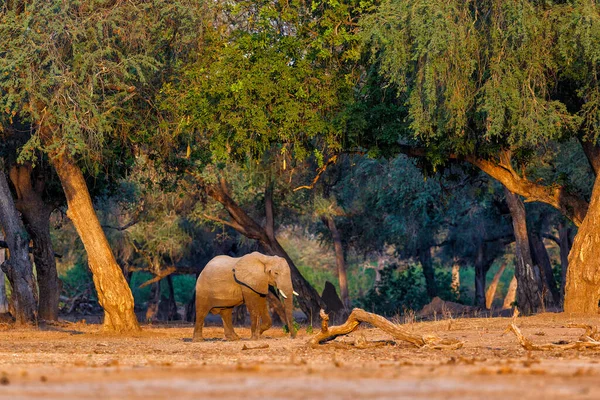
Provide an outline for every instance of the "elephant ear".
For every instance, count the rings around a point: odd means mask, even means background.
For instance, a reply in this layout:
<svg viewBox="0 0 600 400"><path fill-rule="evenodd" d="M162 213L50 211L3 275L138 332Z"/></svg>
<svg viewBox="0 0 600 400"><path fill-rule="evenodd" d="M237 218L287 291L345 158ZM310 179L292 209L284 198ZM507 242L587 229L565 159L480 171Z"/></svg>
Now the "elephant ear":
<svg viewBox="0 0 600 400"><path fill-rule="evenodd" d="M267 257L259 253L251 253L245 256L241 257L239 261L234 265L235 274L235 278L240 285L247 287L259 294L264 295L268 294L268 283L269 277L265 270L266 265L263 261L263 257Z"/></svg>

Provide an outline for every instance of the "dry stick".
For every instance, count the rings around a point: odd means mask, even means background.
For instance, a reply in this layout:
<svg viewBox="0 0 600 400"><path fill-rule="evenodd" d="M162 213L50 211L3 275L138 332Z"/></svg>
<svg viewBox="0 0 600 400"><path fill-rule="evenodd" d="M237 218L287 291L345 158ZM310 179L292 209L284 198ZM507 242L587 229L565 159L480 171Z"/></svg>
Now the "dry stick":
<svg viewBox="0 0 600 400"><path fill-rule="evenodd" d="M321 309L320 315L322 319L321 331L311 338L307 344L314 347L332 340L339 336L346 335L352 332L362 323L368 323L390 334L396 339L408 342L419 348L427 347L437 349L457 349L462 347L464 343L454 339L441 339L434 335L429 335L423 336L411 333L399 326L376 314L370 313L358 308L353 309L346 322L340 326L328 327L329 316Z"/></svg>
<svg viewBox="0 0 600 400"><path fill-rule="evenodd" d="M599 341L600 341L600 335L597 327L593 327L589 325L585 324L581 324L571 323L566 325L567 328L580 328L585 329L585 333L582 335L582 339L584 337L588 337L594 340Z"/></svg>
<svg viewBox="0 0 600 400"><path fill-rule="evenodd" d="M250 350L265 349L269 348L269 344L263 344L253 347L249 347L244 344L241 350L243 351Z"/></svg>
<svg viewBox="0 0 600 400"><path fill-rule="evenodd" d="M585 334L576 342L562 344L548 343L539 345L535 344L524 336L516 325L516 317L519 315L518 310L515 310L512 323L507 328L505 332L512 331L520 344L525 350L532 351L557 350L584 349L600 349L600 341L596 340L598 335L597 328L593 328L589 325L573 324L566 325L567 327L582 328L586 330Z"/></svg>

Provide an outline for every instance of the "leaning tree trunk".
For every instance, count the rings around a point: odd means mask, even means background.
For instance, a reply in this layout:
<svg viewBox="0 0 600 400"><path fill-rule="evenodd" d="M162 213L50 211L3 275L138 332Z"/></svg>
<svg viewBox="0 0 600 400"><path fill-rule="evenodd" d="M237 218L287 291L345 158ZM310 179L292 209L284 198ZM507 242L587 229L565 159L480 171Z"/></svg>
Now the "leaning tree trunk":
<svg viewBox="0 0 600 400"><path fill-rule="evenodd" d="M29 256L29 239L14 203L4 172L0 168L0 225L3 229L6 236L6 241L10 254L8 259L0 267L6 274L12 288L12 299L15 313L14 317L18 324L25 324L36 323L37 317L37 305L32 265Z"/></svg>
<svg viewBox="0 0 600 400"><path fill-rule="evenodd" d="M451 291L455 294L456 298L456 299L460 299L460 265L456 259L452 267L451 278L452 276L451 283Z"/></svg>
<svg viewBox="0 0 600 400"><path fill-rule="evenodd" d="M427 248L420 249L418 253L419 261L420 261L425 279L427 293L430 299L433 299L437 294L434 270L430 247L425 247Z"/></svg>
<svg viewBox="0 0 600 400"><path fill-rule="evenodd" d="M598 314L598 305L600 298L600 268L597 261L600 260L600 175L598 175L595 182L588 211L574 239L568 259L568 266L565 291L564 311L570 313L580 313L594 315Z"/></svg>
<svg viewBox="0 0 600 400"><path fill-rule="evenodd" d="M145 316L145 322L150 323L155 322L157 319L160 299L161 297L161 286L159 281L153 283L150 294L147 304L147 308ZM195 301L195 295L193 300Z"/></svg>
<svg viewBox="0 0 600 400"><path fill-rule="evenodd" d="M503 262L501 266L494 276L494 277L487 290L485 296L485 305L486 309L491 309L495 296L497 289L498 284L503 273L506 267L506 262Z"/></svg>
<svg viewBox="0 0 600 400"><path fill-rule="evenodd" d="M347 276L346 265L342 243L340 235L332 215L328 215L321 218L331 233L334 246L338 278L342 303L346 309L350 309L350 303Z"/></svg>
<svg viewBox="0 0 600 400"><path fill-rule="evenodd" d="M16 208L22 213L25 226L33 241L33 255L37 276L37 281L39 289L39 296L38 317L42 320L54 321L58 319L59 299L61 287L56 268L55 255L50 235L50 225L49 221L52 208L41 199L45 184L43 177L39 177L36 181L32 183L32 170L31 165L16 165L10 168L10 177L17 194Z"/></svg>
<svg viewBox="0 0 600 400"><path fill-rule="evenodd" d="M512 308L514 301L515 303L516 298L517 288L518 286L516 276L513 276L509 285L509 287L506 295L504 299L502 310L503 308L503 310Z"/></svg>
<svg viewBox="0 0 600 400"><path fill-rule="evenodd" d="M8 313L9 311L7 295L5 280L5 275L1 268L0 269L0 314ZM0 248L0 266L3 264L6 259L6 251L4 248ZM0 228L0 240L4 240L4 236Z"/></svg>
<svg viewBox="0 0 600 400"><path fill-rule="evenodd" d="M535 262L539 267L542 274L544 286L552 295L552 302L556 307L560 306L560 293L555 281L552 265L547 251L542 239L539 235L532 232L529 238L531 242L531 249L534 256Z"/></svg>
<svg viewBox="0 0 600 400"><path fill-rule="evenodd" d="M84 245L88 259L99 301L105 312L103 328L108 331L128 332L140 330L134 311L134 303L131 291L116 260L94 210L84 177L80 168L65 154L50 158L57 172L67 199L68 210L67 214L73 223Z"/></svg>
<svg viewBox="0 0 600 400"><path fill-rule="evenodd" d="M512 216L516 250L515 259L515 275L518 283L517 288L517 305L520 311L525 314L530 314L534 312L541 306L540 289L540 281L534 270L529 241L526 222L526 216L524 204L518 195L514 194L505 188L505 196Z"/></svg>

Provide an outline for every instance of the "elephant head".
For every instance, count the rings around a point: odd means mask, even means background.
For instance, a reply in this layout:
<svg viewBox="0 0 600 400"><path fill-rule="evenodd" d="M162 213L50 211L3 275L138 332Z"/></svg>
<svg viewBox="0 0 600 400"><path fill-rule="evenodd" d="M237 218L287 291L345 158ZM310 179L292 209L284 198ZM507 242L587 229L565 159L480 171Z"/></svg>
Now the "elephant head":
<svg viewBox="0 0 600 400"><path fill-rule="evenodd" d="M273 286L281 296L284 307L286 318L286 322L292 338L296 336L296 332L293 326L293 296L295 293L292 284L290 268L285 258L277 256L268 256L255 252L241 258L235 266L236 275L239 280L252 287L252 289L258 293L265 294L268 292L268 286Z"/></svg>

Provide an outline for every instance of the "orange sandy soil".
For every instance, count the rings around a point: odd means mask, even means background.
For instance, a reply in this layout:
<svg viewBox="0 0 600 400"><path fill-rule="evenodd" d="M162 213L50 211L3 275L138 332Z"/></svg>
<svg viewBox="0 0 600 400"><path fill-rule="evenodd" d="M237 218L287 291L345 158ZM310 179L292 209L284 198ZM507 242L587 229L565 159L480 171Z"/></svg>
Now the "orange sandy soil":
<svg viewBox="0 0 600 400"><path fill-rule="evenodd" d="M528 399L600 399L600 350L526 352L518 345L512 333L502 333L511 320L507 318L479 318L417 323L406 325L413 332L463 340L466 344L459 350L417 349L405 343L384 343L391 338L377 329L363 328L346 337L337 338L336 342L349 344L345 347L328 345L312 348L305 345L309 337L303 327L295 340L286 337L280 328L271 328L260 341L243 340L236 342L223 341L223 329L217 326L205 327L206 342L192 343L192 325L160 326L144 326L142 333L132 338L99 333L99 326L80 323L66 323L37 330L16 329L7 325L0 325L0 399L196 399L205 398L240 399L272 398L289 399L367 399L371 398L410 399ZM570 322L600 325L600 318L573 318L560 314L543 314L532 317L519 317L517 324L525 335L537 343L576 340L583 330L563 327ZM364 338L381 346L362 349L350 347L354 342L363 343ZM243 337L249 337L249 329L237 327L236 331Z"/></svg>

